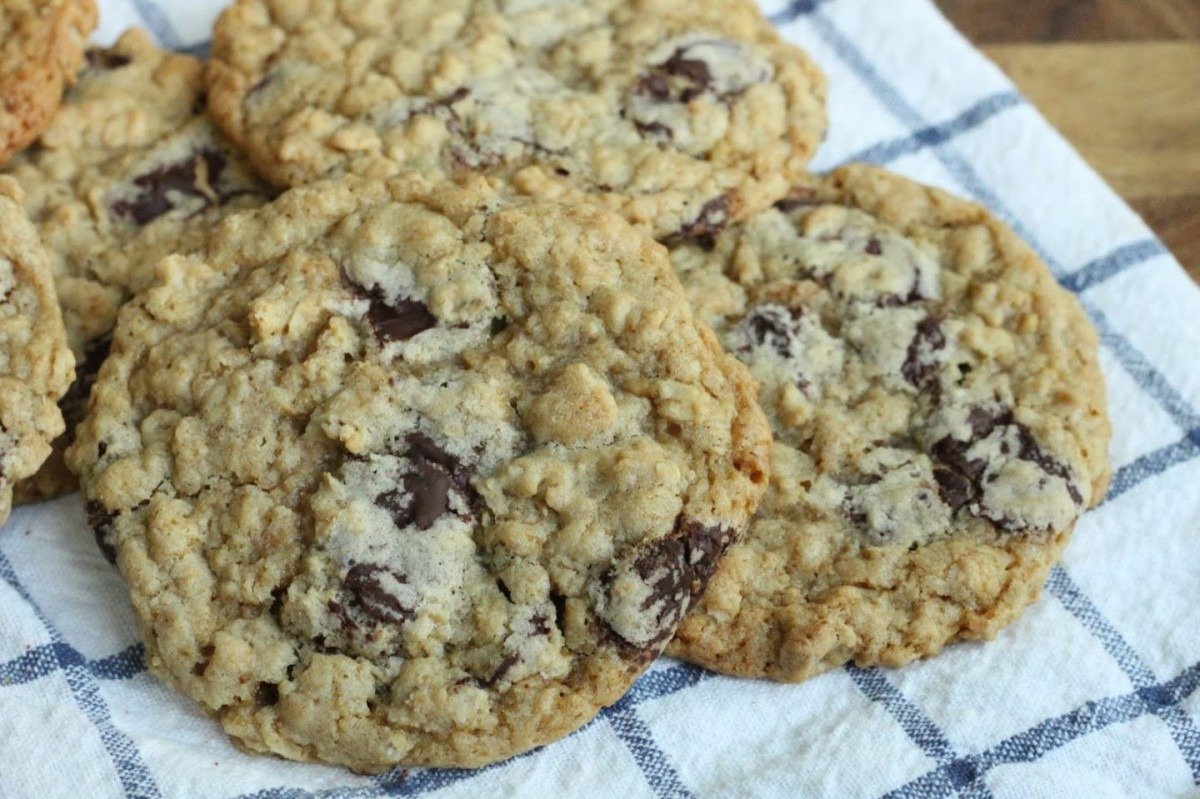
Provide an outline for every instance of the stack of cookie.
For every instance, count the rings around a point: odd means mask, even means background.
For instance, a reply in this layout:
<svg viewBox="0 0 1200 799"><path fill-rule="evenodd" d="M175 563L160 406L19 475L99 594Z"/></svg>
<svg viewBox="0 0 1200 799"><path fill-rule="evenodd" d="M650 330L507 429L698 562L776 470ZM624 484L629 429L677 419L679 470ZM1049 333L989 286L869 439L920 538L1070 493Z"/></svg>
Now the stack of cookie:
<svg viewBox="0 0 1200 799"><path fill-rule="evenodd" d="M866 165L817 176L804 171L826 129L824 77L802 52L782 41L750 0L239 0L218 19L210 64L159 49L138 30L104 50L82 51L95 15L90 0L6 3L0 13L4 63L27 62L0 75L3 95L37 98L0 111L0 146L8 159L0 185L2 483L20 502L58 495L80 483L94 536L126 580L152 672L203 706L244 749L377 771L399 764L479 766L563 737L620 697L663 651L724 673L795 682L844 663L902 665L959 638L990 638L1034 599L1081 513L1104 495L1108 430L1095 335L1078 306L1023 243L979 207Z"/></svg>

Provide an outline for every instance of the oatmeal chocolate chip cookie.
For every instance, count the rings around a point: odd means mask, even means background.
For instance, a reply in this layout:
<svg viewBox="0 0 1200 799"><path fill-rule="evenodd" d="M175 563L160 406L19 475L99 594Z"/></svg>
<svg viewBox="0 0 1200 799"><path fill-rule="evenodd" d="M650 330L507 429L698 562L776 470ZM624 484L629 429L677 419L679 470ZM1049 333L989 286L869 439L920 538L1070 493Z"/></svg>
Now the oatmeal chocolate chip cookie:
<svg viewBox="0 0 1200 799"><path fill-rule="evenodd" d="M824 78L802 52L782 41L752 3L697 0L386 0L312 4L303 0L242 0L225 11L216 26L209 76L211 109L220 126L250 153L251 160L275 183L295 186L330 174L386 175L409 169L450 177L477 170L508 179L530 194L597 198L658 237L670 237L761 209L782 196L810 158L826 127Z"/></svg>
<svg viewBox="0 0 1200 799"><path fill-rule="evenodd" d="M550 741L578 727L622 694L662 649L765 491L770 435L746 372L693 317L663 249L602 208L500 198L479 179L462 188L406 176L383 182L343 181L296 189L264 208L225 220L198 255L164 260L159 282L125 307L69 461L81 476L92 525L114 550L130 591L152 670L203 706L246 749L376 771L396 764L481 765Z"/></svg>
<svg viewBox="0 0 1200 799"><path fill-rule="evenodd" d="M204 111L203 64L192 57L161 51L142 30L131 30L110 49L90 49L77 84L68 92L63 106L34 149L17 157L6 169L25 187L25 206L47 246L70 343L78 362L78 380L63 404L69 428L85 413L89 386L107 350L108 337L121 304L151 278L154 264L166 255L196 248L210 227L229 212L261 203L267 192L243 160L217 132ZM36 476L17 487L17 501L33 501L73 490L74 480L60 460L65 441L56 443L56 454Z"/></svg>
<svg viewBox="0 0 1200 799"><path fill-rule="evenodd" d="M775 434L773 482L743 542L733 546L697 609L683 624L669 652L722 672L795 681L847 662L895 666L936 652L955 638L991 638L1035 598L1080 514L1102 498L1109 475L1106 452L1109 433L1095 333L1076 303L1028 248L980 207L874 168L853 167L804 182L773 209L718 235L676 245L672 259L700 316L712 323L725 347L750 367Z"/></svg>
<svg viewBox="0 0 1200 799"><path fill-rule="evenodd" d="M0 6L0 165L35 140L48 123L61 102L64 88L72 83L82 63L88 37L97 23L97 11L93 0L5 0Z"/></svg>
<svg viewBox="0 0 1200 799"><path fill-rule="evenodd" d="M63 431L63 419L56 404L73 379L73 363L52 283L47 255L36 233L22 212L20 188L11 178L0 176L0 524L9 517L14 483L33 474L51 452L50 442Z"/></svg>

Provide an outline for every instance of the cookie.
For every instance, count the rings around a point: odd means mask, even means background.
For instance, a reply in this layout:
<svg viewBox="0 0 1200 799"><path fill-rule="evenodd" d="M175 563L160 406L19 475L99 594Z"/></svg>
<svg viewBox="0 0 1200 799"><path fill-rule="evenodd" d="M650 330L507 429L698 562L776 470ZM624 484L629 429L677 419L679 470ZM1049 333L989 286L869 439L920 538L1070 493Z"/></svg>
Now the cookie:
<svg viewBox="0 0 1200 799"><path fill-rule="evenodd" d="M0 165L35 140L53 116L61 101L65 87L71 84L82 63L88 37L97 23L97 11L93 0L6 0L0 7Z"/></svg>
<svg viewBox="0 0 1200 799"><path fill-rule="evenodd" d="M19 186L9 178L0 177L0 523L7 519L11 508L14 483L34 473L50 453L50 442L63 431L63 421L56 403L73 379L73 362L55 297L46 252L19 205L21 198Z"/></svg>
<svg viewBox="0 0 1200 799"><path fill-rule="evenodd" d="M671 257L700 316L711 322L724 346L750 367L774 433L772 484L744 540L732 548L696 611L682 625L670 653L729 674L797 681L844 663L896 666L936 653L955 638L990 639L1035 599L1082 511L1101 500L1107 484L1109 430L1095 333L1078 305L1033 253L984 209L878 169L857 166L800 182L790 198L742 225L676 246Z"/></svg>
<svg viewBox="0 0 1200 799"><path fill-rule="evenodd" d="M802 52L782 41L752 2L713 0L364 0L315 4L299 0L241 0L226 10L216 24L209 78L213 116L271 181L288 187L343 173L378 177L409 169L454 178L475 170L506 179L535 196L594 197L660 238L697 231L765 207L778 198L809 160L826 127L824 78Z"/></svg>
<svg viewBox="0 0 1200 799"><path fill-rule="evenodd" d="M169 254L195 249L211 226L228 213L262 203L269 193L242 158L218 133L204 111L203 64L191 57L160 50L143 30L131 30L111 48L88 50L85 69L36 147L16 158L6 169L25 188L25 207L46 244L71 346L79 363L79 379L63 405L69 426L83 416L90 384L107 351L108 337L121 304L152 277L154 264ZM61 464L62 441L56 446L57 453L37 476L17 487L18 501L32 501L73 490L74 479Z"/></svg>
<svg viewBox="0 0 1200 799"><path fill-rule="evenodd" d="M113 547L129 589L152 671L198 702L245 749L375 771L397 765L478 766L559 738L620 697L667 642L765 490L769 433L746 372L693 317L663 249L604 209L502 197L480 180L460 188L411 176L380 182L344 181L292 190L267 208L226 219L197 256L164 260L157 284L126 305L69 460L81 477L96 535Z"/></svg>

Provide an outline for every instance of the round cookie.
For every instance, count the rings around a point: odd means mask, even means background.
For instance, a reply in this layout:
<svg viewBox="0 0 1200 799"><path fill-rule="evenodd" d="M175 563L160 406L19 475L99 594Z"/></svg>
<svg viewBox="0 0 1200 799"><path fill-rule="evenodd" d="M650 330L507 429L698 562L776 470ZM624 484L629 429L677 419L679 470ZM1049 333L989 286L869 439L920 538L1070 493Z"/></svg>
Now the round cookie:
<svg viewBox="0 0 1200 799"><path fill-rule="evenodd" d="M19 205L21 198L19 186L9 178L0 177L0 352L0 523L7 519L11 508L14 483L34 473L50 453L50 442L63 431L63 420L56 404L73 379L73 362L55 297L46 252Z"/></svg>
<svg viewBox="0 0 1200 799"><path fill-rule="evenodd" d="M151 278L154 264L170 253L190 251L199 245L209 228L228 213L260 204L269 194L242 158L216 130L204 110L203 64L192 57L163 51L142 30L130 30L110 49L94 49L87 52L86 67L35 148L18 156L6 169L25 188L25 208L46 243L71 347L78 361L78 380L63 404L69 429L85 412L90 383L107 352L108 336L121 304ZM73 490L75 481L60 461L69 433L37 476L17 486L17 501L33 501Z"/></svg>
<svg viewBox="0 0 1200 799"><path fill-rule="evenodd" d="M201 704L246 749L376 771L398 764L477 766L559 738L620 697L663 647L765 490L769 433L746 372L693 317L663 249L606 210L500 197L481 180L460 188L411 176L378 183L350 180L292 190L270 206L225 220L199 255L164 260L157 284L126 305L68 462L80 474L92 524L116 549L153 672Z"/></svg>
<svg viewBox="0 0 1200 799"><path fill-rule="evenodd" d="M216 24L209 76L211 109L220 126L245 149L266 177L281 185L300 185L320 177L347 174L382 176L409 169L452 178L473 170L504 178L535 196L594 197L661 238L697 232L770 205L803 169L826 129L824 77L802 52L782 41L752 2L713 0L361 0L316 4L301 0L241 0L224 12Z"/></svg>
<svg viewBox="0 0 1200 799"><path fill-rule="evenodd" d="M1032 252L982 208L877 169L857 166L800 182L789 199L738 227L674 247L671 257L700 317L711 322L725 347L749 366L774 432L772 483L743 541L732 547L702 601L681 627L668 652L724 673L796 681L845 663L896 666L936 653L955 638L991 638L1034 600L1081 512L1101 500L1107 484L1109 430L1095 333L1078 305Z"/></svg>
<svg viewBox="0 0 1200 799"><path fill-rule="evenodd" d="M97 11L93 0L5 0L0 6L0 165L4 164L12 155L32 143L49 122L62 99L64 88L72 83L83 61L87 40L97 21Z"/></svg>

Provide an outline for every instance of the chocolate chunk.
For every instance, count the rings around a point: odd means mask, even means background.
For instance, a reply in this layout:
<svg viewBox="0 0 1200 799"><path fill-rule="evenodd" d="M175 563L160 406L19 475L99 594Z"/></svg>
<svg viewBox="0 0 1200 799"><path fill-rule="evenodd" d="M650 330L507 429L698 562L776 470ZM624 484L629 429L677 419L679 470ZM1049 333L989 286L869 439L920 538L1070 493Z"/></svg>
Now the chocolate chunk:
<svg viewBox="0 0 1200 799"><path fill-rule="evenodd" d="M939 494L942 500L951 508L956 511L965 506L975 494L975 488L966 475L953 469L943 468L934 468L933 475L939 487Z"/></svg>
<svg viewBox="0 0 1200 799"><path fill-rule="evenodd" d="M352 566L348 571L344 579L345 588L353 595L355 607L368 617L382 623L401 625L415 618L415 610L404 605L401 600L388 590L387 582L393 581L399 584L407 584L407 579L402 575L384 566L360 563Z"/></svg>
<svg viewBox="0 0 1200 799"><path fill-rule="evenodd" d="M88 523L91 528L98 546L107 561L111 564L116 565L116 551L112 539L113 533L112 526L117 516L116 512L109 511L99 502L95 500L90 500L84 505Z"/></svg>
<svg viewBox="0 0 1200 799"><path fill-rule="evenodd" d="M1066 483L1068 492L1076 506L1082 506L1083 498L1074 482L1073 477L1068 468L1063 464L1055 460L1043 452L1028 429L1023 425L1017 424L1017 431L1020 448L1016 456L1022 459L1036 464L1049 475L1061 478Z"/></svg>
<svg viewBox="0 0 1200 799"><path fill-rule="evenodd" d="M901 370L904 377L909 383L918 389L936 391L941 387L937 382L938 364L932 357L933 353L944 349L946 341L941 325L941 318L929 314L917 324L915 334L907 349L906 359Z"/></svg>
<svg viewBox="0 0 1200 799"><path fill-rule="evenodd" d="M269 85L275 81L275 75L268 73L249 88L247 91L244 99L248 100L263 91Z"/></svg>
<svg viewBox="0 0 1200 799"><path fill-rule="evenodd" d="M680 517L675 528L683 534L692 582L693 603L702 594L729 546L733 543L733 530L726 527L704 525L696 521Z"/></svg>
<svg viewBox="0 0 1200 799"><path fill-rule="evenodd" d="M968 413L967 422L972 431L970 440L963 441L948 435L936 442L931 449L931 454L944 468L934 468L934 476L939 486L939 494L944 502L953 509L958 510L976 501L982 494L982 478L987 465L984 460L968 458L967 452L979 441L987 437L997 425L1006 424L1012 420L1011 411L1003 408L972 407Z"/></svg>
<svg viewBox="0 0 1200 799"><path fill-rule="evenodd" d="M726 227L730 218L729 200L724 194L704 203L696 217L684 225L673 238L677 240L700 239L712 239Z"/></svg>
<svg viewBox="0 0 1200 799"><path fill-rule="evenodd" d="M819 205L813 192L805 194L797 194L779 201L775 203L774 207L778 210L784 213L792 213L796 211L817 207Z"/></svg>
<svg viewBox="0 0 1200 799"><path fill-rule="evenodd" d="M256 702L261 706L273 706L278 703L280 696L278 684L266 682L260 682L257 687L256 692Z"/></svg>
<svg viewBox="0 0 1200 799"><path fill-rule="evenodd" d="M550 593L550 599L555 611L555 624L559 629L561 633L565 636L566 632L565 626L566 605L567 601L565 595L553 590Z"/></svg>
<svg viewBox="0 0 1200 799"><path fill-rule="evenodd" d="M672 102L687 103L712 88L713 76L709 65L702 60L686 57L687 47L680 47L663 63L651 67L649 71L640 76L635 87L635 92L660 103ZM671 82L670 78L678 79Z"/></svg>
<svg viewBox="0 0 1200 799"><path fill-rule="evenodd" d="M357 627L357 625L346 606L334 600L330 600L327 605L328 610L338 619L343 632L348 632ZM324 636L318 636L322 649L325 645Z"/></svg>
<svg viewBox="0 0 1200 799"><path fill-rule="evenodd" d="M635 121L634 124L637 131L642 135L648 138L659 138L668 142L674 139L674 131L668 126L662 123L656 122L649 122Z"/></svg>
<svg viewBox="0 0 1200 799"><path fill-rule="evenodd" d="M876 256L882 255L882 243L877 237L871 237L868 242L865 248L865 253Z"/></svg>
<svg viewBox="0 0 1200 799"><path fill-rule="evenodd" d="M803 310L799 308L790 309L774 304L766 304L753 307L740 324L751 342L751 347L768 346L783 358L791 359L797 355L796 349L798 336L797 324L803 315Z"/></svg>
<svg viewBox="0 0 1200 799"><path fill-rule="evenodd" d="M888 294L880 296L876 302L876 306L880 308L893 308L911 305L926 299L921 293L919 288L915 287L906 294Z"/></svg>
<svg viewBox="0 0 1200 799"><path fill-rule="evenodd" d="M370 302L367 318L376 334L383 341L406 341L437 325L437 319L421 301L402 297L390 303L386 301L382 291L378 286L365 293Z"/></svg>
<svg viewBox="0 0 1200 799"><path fill-rule="evenodd" d="M215 647L210 644L202 647L200 651L201 659L194 664L192 668L192 673L196 676L202 677L206 671L208 666L215 651Z"/></svg>
<svg viewBox="0 0 1200 799"><path fill-rule="evenodd" d="M88 68L94 69L113 70L126 66L132 62L132 57L112 50L101 48L90 48L86 53L86 60Z"/></svg>
<svg viewBox="0 0 1200 799"><path fill-rule="evenodd" d="M176 208L176 200L172 195L202 199L204 207L224 202L234 195L221 196L216 190L221 175L227 164L225 156L215 149L208 148L199 151L183 161L165 166L135 178L132 183L140 190L132 200L119 200L110 207L115 217L144 226ZM208 185L201 185L202 180Z"/></svg>
<svg viewBox="0 0 1200 799"><path fill-rule="evenodd" d="M451 93L435 101L434 104L437 105L447 107L466 99L471 93L466 86L458 88Z"/></svg>
<svg viewBox="0 0 1200 799"><path fill-rule="evenodd" d="M654 655L670 638L683 617L702 593L725 551L734 539L733 530L705 525L680 515L670 535L648 545L631 560L608 569L599 581L604 592L603 607L599 608L611 637L626 656L641 660ZM653 616L649 638L631 640L613 626L614 612L623 603L615 588L619 578L618 569L625 571L627 576L634 576L647 588L647 595L636 610Z"/></svg>
<svg viewBox="0 0 1200 799"><path fill-rule="evenodd" d="M77 362L75 379L59 403L69 436L86 415L90 393L103 363L109 355L112 340L110 335L90 342L81 362Z"/></svg>
<svg viewBox="0 0 1200 799"><path fill-rule="evenodd" d="M634 88L635 93L649 98L657 102L664 103L671 100L671 89L670 84L664 76L655 72L650 72L640 76Z"/></svg>
<svg viewBox="0 0 1200 799"><path fill-rule="evenodd" d="M499 663L489 676L485 679L481 680L481 684L486 687L491 687L500 682L511 669L515 665L521 660L517 653L508 653Z"/></svg>
<svg viewBox="0 0 1200 799"><path fill-rule="evenodd" d="M433 440L421 433L415 432L405 437L406 449L405 454L411 465L410 469L401 479L401 487L380 494L375 500L376 504L388 511L398 527L405 528L414 525L421 531L429 530L438 519L450 510L452 493L459 494L469 507L478 500L470 483L471 470L457 458L441 449ZM470 512L459 512L460 518L470 518Z"/></svg>
<svg viewBox="0 0 1200 799"><path fill-rule="evenodd" d="M934 475L939 487L939 494L944 502L956 511L965 507L973 513L987 518L1007 530L1019 530L1020 526L1012 520L994 517L979 505L984 493L984 480L987 463L981 459L972 459L966 454L975 444L987 438L998 428L1011 428L1015 431L1018 447L1015 453L1005 444L1000 445L1002 454L1015 457L1035 464L1048 475L1062 478L1067 486L1067 491L1076 505L1083 505L1083 499L1068 468L1044 453L1027 427L1015 421L1011 409L1000 407L976 407L970 409L966 420L971 429L971 440L962 441L946 435L932 446L931 455L942 465L934 467Z"/></svg>
<svg viewBox="0 0 1200 799"><path fill-rule="evenodd" d="M536 613L530 618L531 634L538 636L549 636L549 620L543 613Z"/></svg>

